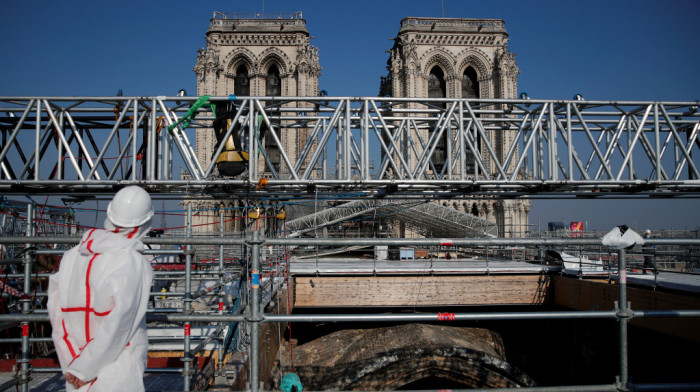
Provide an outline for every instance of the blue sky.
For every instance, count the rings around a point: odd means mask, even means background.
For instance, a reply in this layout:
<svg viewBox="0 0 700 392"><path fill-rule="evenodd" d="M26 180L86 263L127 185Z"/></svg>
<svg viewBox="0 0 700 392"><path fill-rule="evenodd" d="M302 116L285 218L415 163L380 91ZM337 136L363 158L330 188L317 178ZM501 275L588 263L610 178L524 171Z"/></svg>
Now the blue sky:
<svg viewBox="0 0 700 392"><path fill-rule="evenodd" d="M0 95L94 96L113 95L121 88L127 96L173 95L183 87L192 95L196 92L193 68L213 11L232 12L302 12L319 53L323 69L320 84L330 95L351 96L376 96L380 77L385 75L386 56L404 16L495 18L504 19L510 36L509 50L515 54L520 71L519 88L533 98L568 99L580 91L589 100L663 100L684 101L700 99L700 54L698 44L700 1L511 1L423 0L283 1L279 0L231 1L69 1L27 0L2 2L3 22L0 26ZM654 228L670 227L691 228L700 225L700 203L696 200L675 201L593 201L573 203L562 201L535 202L531 215L531 222L586 220L592 228L605 228L624 223Z"/></svg>

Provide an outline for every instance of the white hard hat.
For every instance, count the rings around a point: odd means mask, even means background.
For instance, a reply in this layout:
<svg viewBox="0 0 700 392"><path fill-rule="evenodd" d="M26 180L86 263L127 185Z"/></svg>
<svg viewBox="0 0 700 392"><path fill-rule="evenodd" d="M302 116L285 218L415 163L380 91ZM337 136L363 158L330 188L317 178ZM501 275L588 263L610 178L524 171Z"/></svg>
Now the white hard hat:
<svg viewBox="0 0 700 392"><path fill-rule="evenodd" d="M645 233L650 234L651 232L651 230L650 229L646 229Z"/></svg>
<svg viewBox="0 0 700 392"><path fill-rule="evenodd" d="M135 227L140 226L148 221L153 216L154 212L152 207L150 195L143 189L137 186L128 186L116 193L113 199L108 206L107 211L108 218L115 226L124 227Z"/></svg>

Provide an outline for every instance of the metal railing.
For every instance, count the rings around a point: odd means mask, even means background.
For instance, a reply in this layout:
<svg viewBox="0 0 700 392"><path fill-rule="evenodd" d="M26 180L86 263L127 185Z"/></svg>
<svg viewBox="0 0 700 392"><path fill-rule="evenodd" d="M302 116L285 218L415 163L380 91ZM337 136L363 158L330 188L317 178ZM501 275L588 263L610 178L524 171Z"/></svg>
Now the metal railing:
<svg viewBox="0 0 700 392"><path fill-rule="evenodd" d="M245 238L228 238L223 236L202 238L191 237L191 230L187 230L187 249L180 251L170 251L154 250L149 253L181 253L185 255L185 268L183 272L186 285L183 295L183 312L174 312L153 310L148 313L147 320L171 323L183 323L184 333L183 350L185 354L182 370L168 369L162 370L182 372L184 379L184 390L190 390L193 358L192 339L187 332L192 322L223 323L246 323L250 325L250 390L257 392L260 378L258 365L259 343L258 333L261 323L311 322L370 322L393 321L401 322L420 321L439 321L441 313L346 314L284 315L264 314L261 305L261 247L297 245L306 246L354 246L359 245L376 246L380 245L433 247L442 246L466 247L599 246L601 240L592 238L554 239L465 239L380 239L376 238L340 239L265 238L256 230ZM223 246L246 245L250 248L250 295L248 315L238 314L211 314L194 312L190 304L195 296L191 286L192 245L203 244ZM619 344L618 348L619 362L618 380L614 384L593 386L565 386L558 390L574 389L581 390L625 390L629 388L664 389L677 389L698 388L695 384L670 384L631 385L629 378L627 323L634 318L700 317L700 309L688 310L634 310L627 301L627 252L619 249L617 264L619 291L616 309L600 311L554 311L467 313L453 313L449 319L457 321L474 320L601 319L613 319L618 321ZM31 342L48 340L30 338L30 322L48 322L48 314L32 311L31 302L45 293L35 293L31 285L34 257L42 251L28 251L23 253L21 262L24 267L21 305L21 313L0 315L0 322L20 322L22 329L22 355L18 362L20 366L17 382L23 391L27 391L32 370L29 346ZM11 244L20 243L29 248L37 244L73 244L79 242L79 237L52 236L38 237L33 234L33 209L30 203L27 210L28 221L26 237L0 237L0 244ZM700 239L651 239L648 243L659 245L699 245ZM146 238L144 243L165 245L183 243L183 238ZM223 254L218 268L216 272L223 272ZM191 207L188 211L188 221L191 226ZM534 391L547 389L529 388Z"/></svg>

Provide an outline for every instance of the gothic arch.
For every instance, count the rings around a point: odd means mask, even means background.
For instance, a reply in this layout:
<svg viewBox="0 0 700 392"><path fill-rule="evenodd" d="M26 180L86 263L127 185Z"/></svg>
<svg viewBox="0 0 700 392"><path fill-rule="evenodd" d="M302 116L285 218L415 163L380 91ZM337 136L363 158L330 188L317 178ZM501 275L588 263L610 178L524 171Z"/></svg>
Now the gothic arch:
<svg viewBox="0 0 700 392"><path fill-rule="evenodd" d="M455 74L455 70L454 65L456 62L453 56L445 50L440 48L436 48L427 52L424 56L422 56L421 62L423 65L422 73L423 77L427 79L433 66L438 65L443 71L446 79Z"/></svg>
<svg viewBox="0 0 700 392"><path fill-rule="evenodd" d="M496 388L533 386L534 382L530 377L506 361L500 335L491 331L472 328L448 327L423 324L405 324L391 327L338 331L299 346L297 366L295 370L305 386L309 385L310 390L395 390L418 380L433 377L443 378L463 385L467 388ZM320 360L317 354L327 352L329 345L339 354L326 355Z"/></svg>
<svg viewBox="0 0 700 392"><path fill-rule="evenodd" d="M242 64L245 64L248 68L249 74L252 74L256 68L257 60L256 56L249 50L245 48L236 48L236 49L227 54L222 64L226 64L225 69L226 74L234 74L236 69Z"/></svg>
<svg viewBox="0 0 700 392"><path fill-rule="evenodd" d="M476 70L480 80L484 80L492 76L493 65L486 54L480 50L471 48L473 49L467 49L461 52L457 57L459 59L457 68L459 71L460 75L463 74L467 67L471 66Z"/></svg>
<svg viewBox="0 0 700 392"><path fill-rule="evenodd" d="M276 65L280 73L280 76L283 78L289 74L291 67L291 60L279 49L274 47L270 47L263 51L260 55L260 65L257 71L261 74L266 75L268 70L271 65Z"/></svg>
<svg viewBox="0 0 700 392"><path fill-rule="evenodd" d="M481 211L484 217L487 218L489 215L489 210L490 210L488 205L487 202L484 202L482 205Z"/></svg>

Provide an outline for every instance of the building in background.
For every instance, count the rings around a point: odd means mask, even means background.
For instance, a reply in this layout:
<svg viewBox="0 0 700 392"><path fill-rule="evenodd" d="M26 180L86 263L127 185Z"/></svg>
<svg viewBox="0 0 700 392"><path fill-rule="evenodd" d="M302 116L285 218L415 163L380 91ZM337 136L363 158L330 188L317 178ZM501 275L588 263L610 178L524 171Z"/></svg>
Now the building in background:
<svg viewBox="0 0 700 392"><path fill-rule="evenodd" d="M197 79L197 95L228 96L319 96L318 79L321 71L317 48L310 44L310 36L301 12L290 14L225 14L215 11L206 34L206 47L200 49L194 69ZM240 231L242 223L248 212L244 209L238 210L234 208L244 206L241 200L226 200L217 203L210 201L193 202L193 210L197 212L192 221L198 231L218 231L219 214L218 209L223 207L226 223L225 231ZM197 129L196 138L196 152L199 162L206 166L211 162L216 146L215 132L211 129ZM291 161L295 163L297 155L305 144L310 130L297 128L292 132L279 132L280 140ZM283 175L287 170L278 149L268 137L264 142L268 156L277 172ZM263 172L260 177L269 177L270 172ZM262 168L262 157L258 157Z"/></svg>
<svg viewBox="0 0 700 392"><path fill-rule="evenodd" d="M508 34L503 20L492 19L426 18L409 17L402 19L387 65L388 75L381 80L380 95L395 97L462 98L516 98L519 69L516 64L515 57L507 48ZM496 222L501 237L518 237L526 235L530 202L524 199L498 200L484 198L471 201L441 202L460 210ZM516 132L505 130L486 130L497 155L500 159L508 153L507 149L513 142ZM437 172L441 171L445 161L448 133L439 141L431 159ZM485 166L492 174L496 174L494 162L486 159ZM429 140L431 130L426 128L420 131L424 140ZM512 159L511 167L505 169L510 176L517 159ZM467 173L473 173L474 165L467 167ZM457 179L460 174L458 169L451 174Z"/></svg>
<svg viewBox="0 0 700 392"><path fill-rule="evenodd" d="M381 80L380 95L398 97L459 98L516 98L518 70L514 55L507 49L508 35L502 20L488 19L419 18L409 17L403 19L388 61L388 75ZM228 96L318 96L320 70L318 50L310 44L310 36L301 13L285 15L226 15L215 11L206 34L206 47L200 49L194 70L197 77L197 95ZM527 221L530 204L528 200L501 200L486 197L470 200L441 202L463 212L496 222L501 237L519 237L527 234ZM246 223L247 212L244 200L193 201L195 231L218 231L220 211L224 211L225 231L240 231ZM199 128L196 135L196 152L198 160L206 166L210 163L217 145L213 129ZM294 127L293 131L279 132L281 142L293 164L311 131ZM506 155L516 131L500 130L486 130L499 158ZM265 149L276 172L283 176L286 168L275 145L265 140ZM438 145L432 156L433 166L440 170L445 161L447 136ZM266 167L260 178L269 177L268 169L260 156L259 167ZM426 127L420 131L424 140L428 140L431 130ZM484 168L495 174L495 165L487 160ZM403 236L411 234L399 227L395 234Z"/></svg>

